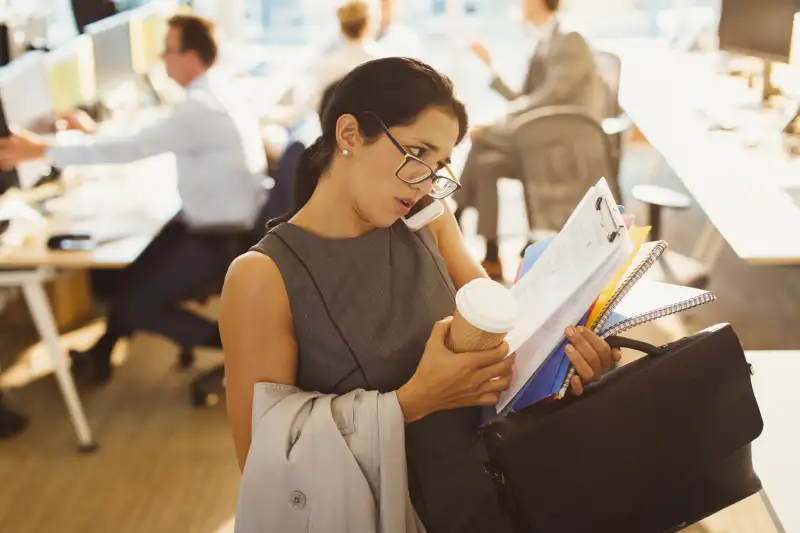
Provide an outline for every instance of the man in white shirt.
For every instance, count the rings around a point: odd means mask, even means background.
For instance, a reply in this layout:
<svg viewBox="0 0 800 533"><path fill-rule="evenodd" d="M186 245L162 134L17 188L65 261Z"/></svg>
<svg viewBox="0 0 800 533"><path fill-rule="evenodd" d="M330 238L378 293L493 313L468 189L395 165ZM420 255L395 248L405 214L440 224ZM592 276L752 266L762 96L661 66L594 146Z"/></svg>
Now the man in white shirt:
<svg viewBox="0 0 800 533"><path fill-rule="evenodd" d="M178 15L170 20L163 55L168 75L186 89L186 99L174 107L169 116L129 137L88 136L82 144L62 146L50 143L28 132L15 130L12 137L0 140L0 166L7 169L27 160L49 158L56 167L131 162L166 152L174 152L178 174L178 186L183 205L180 215L163 230L127 271L124 285L111 305L106 333L90 351L72 353L77 367L85 367L96 381L105 381L111 376L110 355L116 341L140 329L155 331L171 338L185 348L190 348L215 334L216 324L177 307L178 303L225 274L236 242L254 228L265 199L264 181L266 161L257 120L242 101L212 78L209 71L218 56L212 23L195 15Z"/></svg>

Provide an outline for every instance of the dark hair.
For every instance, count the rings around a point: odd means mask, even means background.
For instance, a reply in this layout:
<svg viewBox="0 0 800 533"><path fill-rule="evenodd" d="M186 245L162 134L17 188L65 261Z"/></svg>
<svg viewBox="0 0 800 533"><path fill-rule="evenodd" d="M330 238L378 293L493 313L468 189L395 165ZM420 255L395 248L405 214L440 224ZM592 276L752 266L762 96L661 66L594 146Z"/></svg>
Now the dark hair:
<svg viewBox="0 0 800 533"><path fill-rule="evenodd" d="M560 4L560 0L543 0L545 5L550 11L554 12L558 10Z"/></svg>
<svg viewBox="0 0 800 533"><path fill-rule="evenodd" d="M213 23L207 19L193 14L182 14L171 17L168 22L169 26L180 30L181 51L185 52L190 50L196 52L203 64L210 68L215 63L218 53L218 46L215 36L215 27Z"/></svg>
<svg viewBox="0 0 800 533"><path fill-rule="evenodd" d="M317 110L319 119L321 121L325 111L329 104L337 87L341 80L336 80L336 81L328 85L324 90L321 96L320 102Z"/></svg>
<svg viewBox="0 0 800 533"><path fill-rule="evenodd" d="M433 107L440 108L454 116L459 123L458 144L462 141L467 132L468 122L466 110L463 104L455 95L453 85L449 78L423 62L411 58L389 57L367 62L351 71L335 88L321 117L322 134L301 156L294 183L294 206L286 215L270 221L267 228L272 228L294 216L308 201L316 188L321 175L330 163L336 148L336 127L339 117L349 113L357 118L362 132L368 140L376 140L382 133L381 125L366 112L373 112L389 127L412 124L424 110Z"/></svg>

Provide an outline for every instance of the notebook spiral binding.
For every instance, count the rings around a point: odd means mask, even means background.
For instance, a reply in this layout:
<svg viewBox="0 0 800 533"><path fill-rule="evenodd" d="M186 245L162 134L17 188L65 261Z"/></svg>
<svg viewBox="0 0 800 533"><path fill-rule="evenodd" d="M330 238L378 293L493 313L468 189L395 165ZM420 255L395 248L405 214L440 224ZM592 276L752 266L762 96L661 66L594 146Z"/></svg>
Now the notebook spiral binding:
<svg viewBox="0 0 800 533"><path fill-rule="evenodd" d="M676 305L666 306L621 322L601 333L600 337L604 339L645 323L649 322L699 306L716 300L716 296L709 292Z"/></svg>
<svg viewBox="0 0 800 533"><path fill-rule="evenodd" d="M617 305L632 288L657 261L667 248L669 244L665 241L661 240L655 243L654 247L643 262L623 280L618 291L607 301L592 330L596 333L599 333L612 314Z"/></svg>

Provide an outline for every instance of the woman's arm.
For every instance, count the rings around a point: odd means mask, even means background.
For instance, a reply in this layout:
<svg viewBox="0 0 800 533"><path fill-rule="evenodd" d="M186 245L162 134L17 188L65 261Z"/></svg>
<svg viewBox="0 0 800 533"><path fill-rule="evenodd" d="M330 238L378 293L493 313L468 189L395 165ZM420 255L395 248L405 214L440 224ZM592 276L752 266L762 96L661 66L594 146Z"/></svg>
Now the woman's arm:
<svg viewBox="0 0 800 533"><path fill-rule="evenodd" d="M251 441L251 424L254 386L258 381L294 385L296 380L297 348L288 295L278 267L268 256L255 252L248 252L234 261L227 274L222 294L219 324L224 349L227 405L228 416L240 469L244 468Z"/></svg>
<svg viewBox="0 0 800 533"><path fill-rule="evenodd" d="M429 229L448 268L449 274L457 290L474 279L488 276L486 272L468 250L459 226L449 206L443 200L444 214L429 224Z"/></svg>

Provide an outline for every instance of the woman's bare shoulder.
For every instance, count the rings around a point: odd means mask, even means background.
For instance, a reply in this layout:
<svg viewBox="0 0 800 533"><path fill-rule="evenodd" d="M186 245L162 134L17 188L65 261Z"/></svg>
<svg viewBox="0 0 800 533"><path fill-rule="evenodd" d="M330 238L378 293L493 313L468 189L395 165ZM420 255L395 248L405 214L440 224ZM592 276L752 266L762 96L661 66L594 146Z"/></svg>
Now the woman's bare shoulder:
<svg viewBox="0 0 800 533"><path fill-rule="evenodd" d="M282 274L276 262L266 254L254 251L249 251L235 259L230 266L226 277L223 292L223 300L235 300L242 305L251 306L261 309L269 308L273 310L288 309L288 297Z"/></svg>

